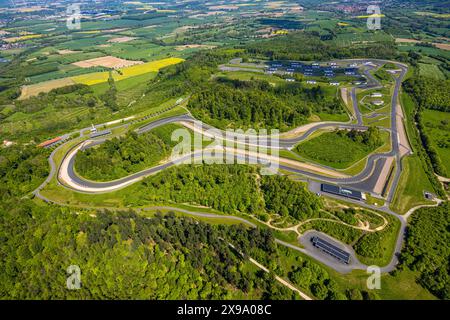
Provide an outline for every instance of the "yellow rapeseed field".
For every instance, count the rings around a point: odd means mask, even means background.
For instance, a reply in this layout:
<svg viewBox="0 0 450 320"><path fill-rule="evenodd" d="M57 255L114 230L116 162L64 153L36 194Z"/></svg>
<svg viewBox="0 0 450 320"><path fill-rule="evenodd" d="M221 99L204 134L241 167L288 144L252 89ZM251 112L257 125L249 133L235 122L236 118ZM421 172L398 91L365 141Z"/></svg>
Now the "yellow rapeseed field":
<svg viewBox="0 0 450 320"><path fill-rule="evenodd" d="M31 34L29 35L23 35L23 36L7 38L3 39L5 42L9 43L13 43L21 41L23 41L35 38L39 38L43 36L44 35L38 34Z"/></svg>
<svg viewBox="0 0 450 320"><path fill-rule="evenodd" d="M372 14L370 15L361 15L356 17L362 19L373 18L382 18L386 16L383 14Z"/></svg>
<svg viewBox="0 0 450 320"><path fill-rule="evenodd" d="M79 34L97 34L103 32L99 30L89 30L87 31L82 31L76 32Z"/></svg>
<svg viewBox="0 0 450 320"><path fill-rule="evenodd" d="M41 92L47 92L53 89L70 85L77 83L80 83L88 85L92 85L108 81L109 76L109 72L97 72L73 77L69 77L37 83L32 85L23 86L21 95L19 99L26 99L32 96L38 95ZM135 76L141 75L146 73L155 72L164 67L182 62L185 59L177 58L165 58L167 59L158 60L146 63L123 68L115 71L113 71L113 76L116 81L123 80Z"/></svg>
<svg viewBox="0 0 450 320"><path fill-rule="evenodd" d="M173 58L168 58L145 63L123 68L115 71L113 71L113 77L115 81L118 81L126 79L130 77L136 76L151 72L156 72L165 67L182 62L184 59L171 57ZM88 85L92 85L108 81L109 72L105 71L106 72L99 72L76 76L71 78L74 82Z"/></svg>

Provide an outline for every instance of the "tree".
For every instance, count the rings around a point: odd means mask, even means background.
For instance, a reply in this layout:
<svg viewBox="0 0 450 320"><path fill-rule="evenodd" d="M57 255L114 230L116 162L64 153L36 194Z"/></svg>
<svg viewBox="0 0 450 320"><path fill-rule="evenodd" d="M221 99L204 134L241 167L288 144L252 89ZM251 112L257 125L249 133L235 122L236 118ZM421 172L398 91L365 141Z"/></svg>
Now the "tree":
<svg viewBox="0 0 450 320"><path fill-rule="evenodd" d="M112 112L118 111L117 96L117 91L114 78L113 79L112 71L109 71L108 83L109 87L107 91L102 95L102 99L105 105L106 106L110 108Z"/></svg>

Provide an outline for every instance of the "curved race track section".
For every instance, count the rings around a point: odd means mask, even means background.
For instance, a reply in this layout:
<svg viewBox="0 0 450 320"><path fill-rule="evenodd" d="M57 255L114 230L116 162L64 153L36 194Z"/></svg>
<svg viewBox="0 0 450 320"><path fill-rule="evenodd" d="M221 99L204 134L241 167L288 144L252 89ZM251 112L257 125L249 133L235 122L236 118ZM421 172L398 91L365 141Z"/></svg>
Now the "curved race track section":
<svg viewBox="0 0 450 320"><path fill-rule="evenodd" d="M394 62L401 70L400 76L396 78L396 82L392 98L391 127L392 150L388 153L372 154L367 158L367 165L359 174L350 177L323 171L327 169L314 170L314 165L307 166L297 161L280 158L280 168L287 171L303 175L310 178L331 183L342 184L353 186L361 191L370 192L373 187L373 180L380 175L384 163L388 157L395 157L398 165L400 160L399 151L399 144L397 130L397 122L398 92L402 81L407 69L405 65ZM74 162L77 152L101 143L106 140L87 140L72 148L65 156L58 172L58 180L64 185L76 191L91 193L111 192L132 184L148 176L175 165L200 157L203 154L201 150L171 160L167 162L117 180L105 182L90 181L78 176L74 170ZM278 149L291 149L298 143L304 140L317 130L325 128L340 128L364 130L368 128L362 125L362 119L357 104L355 91L352 89L352 98L358 124L331 122L326 122L309 125L307 130L297 137L285 139L279 139ZM157 120L136 130L138 134L144 133L163 125L171 123L179 123L193 130L200 128L202 134L208 134L213 138L225 140L230 137L222 131L205 124L187 114ZM359 88L375 88L380 86L366 68L364 72L368 80L367 84ZM260 163L271 159L259 154L259 161L254 155L247 155L246 158ZM244 155L235 154L232 150L224 151L229 154L233 153L237 157L243 159ZM394 180L394 187L398 181L400 170L398 170ZM381 60L370 60L382 63L388 62ZM368 60L350 60L363 62ZM240 137L236 133L235 137Z"/></svg>

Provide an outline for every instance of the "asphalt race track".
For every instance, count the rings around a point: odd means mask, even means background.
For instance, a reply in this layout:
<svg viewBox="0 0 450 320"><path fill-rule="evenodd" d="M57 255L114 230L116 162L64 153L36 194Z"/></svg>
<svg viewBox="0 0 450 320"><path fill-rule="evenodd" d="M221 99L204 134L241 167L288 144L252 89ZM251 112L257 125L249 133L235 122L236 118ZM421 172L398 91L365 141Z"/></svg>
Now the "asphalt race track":
<svg viewBox="0 0 450 320"><path fill-rule="evenodd" d="M359 201L346 200L367 207L382 211L395 216L400 220L401 226L392 258L390 263L382 268L382 272L389 272L395 269L397 262L397 256L401 249L407 219L391 211L388 207L396 189L401 172L401 159L397 121L398 96L402 81L407 71L407 66L397 62L371 59L340 60L363 63L370 62L380 65L387 62L393 63L401 70L396 80L391 102L391 126L390 133L392 149L387 153L371 154L367 159L367 165L360 173L354 176L342 178L336 178L304 170L282 163L278 168L307 177L312 191L322 182L341 184L365 192L371 192L380 174L387 157L395 157L396 167L400 170L395 170L392 184L387 197L387 201L385 207L375 207ZM93 140L86 140L75 146L67 152L60 167L57 169L53 158L56 151L64 145L60 146L51 153L49 160L51 169L50 174L46 181L34 191L35 195L48 202L53 202L39 193L52 178L57 174L58 182L63 186L79 192L92 193L110 192L137 182L143 178L175 165L194 159L200 158L204 152L200 150L173 160L114 181L102 182L89 181L77 175L74 169L75 156L78 151L103 143L106 138ZM326 128L339 128L364 130L368 128L362 125L362 117L356 98L356 89L352 88L351 93L357 124L334 122L324 122L313 125L300 136L287 139L279 139L278 148L289 150L318 130ZM142 134L160 126L171 123L187 124L200 126L217 139L227 139L223 131L204 124L195 119L189 114L185 114L156 120L136 130L137 134ZM369 72L373 67L367 67L363 72L367 79L367 84L358 87L362 89L375 88L381 86ZM345 268L339 268L330 263L326 263L340 272L347 272L356 269L364 269L364 265L359 262ZM300 251L321 260L316 254L309 250L295 246L277 239L278 243ZM186 214L199 215L204 215L211 218L216 217L226 218L227 216L193 212L184 210ZM233 217L233 219L241 221L250 225L255 225L246 219ZM250 156L235 155L236 157L250 159L257 161L259 160ZM179 208L163 207L179 211ZM335 197L331 195L326 196Z"/></svg>
<svg viewBox="0 0 450 320"><path fill-rule="evenodd" d="M372 191L377 178L380 174L386 158L395 156L399 167L400 163L396 116L397 112L396 107L397 107L398 93L403 77L407 70L402 64L396 64L402 71L401 75L397 78L393 96L392 95L391 131L392 149L389 153L376 154L372 154L368 157L366 167L358 174L354 176L346 178L336 178L319 174L293 167L289 165L281 164L280 168L290 172L303 175L309 178L336 184L344 184L349 187L365 192L370 192ZM70 187L76 190L83 191L84 188L88 187L90 191L84 190L86 192L91 192L96 193L95 189L113 188L115 186L125 186L132 182L177 164L187 159L192 156L196 158L201 156L201 150L192 155L188 155L176 161L171 161L145 170L114 181L106 182L96 182L86 180L76 174L73 169L75 154L70 157L67 172L64 173L70 180ZM312 134L318 130L326 128L340 128L364 130L368 128L360 124L363 122L357 104L356 96L353 88L352 93L352 98L358 123L354 124L334 122L322 123L318 123L310 128L300 136L288 139L279 139L279 148L290 150L297 144L308 138ZM160 126L171 123L190 123L192 127L195 125L202 130L212 134L217 139L225 139L225 133L218 129L212 127L197 120L190 115L186 114L157 120L136 130L138 134L142 134ZM367 69L364 73L368 78L368 83L360 88L373 88L379 86ZM104 139L100 140L93 140L89 147L102 143ZM400 173L398 169L394 179L394 187L397 184ZM392 192L388 195L392 198ZM104 192L99 189L98 192ZM248 140L243 143L248 143Z"/></svg>

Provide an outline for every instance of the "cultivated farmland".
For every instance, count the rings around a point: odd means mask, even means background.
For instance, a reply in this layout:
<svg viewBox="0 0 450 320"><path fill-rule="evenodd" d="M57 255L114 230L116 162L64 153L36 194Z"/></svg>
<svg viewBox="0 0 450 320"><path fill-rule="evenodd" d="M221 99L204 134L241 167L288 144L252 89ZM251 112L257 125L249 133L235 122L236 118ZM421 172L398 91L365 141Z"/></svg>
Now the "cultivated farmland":
<svg viewBox="0 0 450 320"><path fill-rule="evenodd" d="M176 58L169 58L141 64L128 67L122 69L118 72L113 72L113 76L115 81L119 81L127 78L151 72L156 72L165 67L182 62L184 59ZM89 74L72 77L72 80L77 83L91 85L99 83L106 82L109 76L109 72L98 72Z"/></svg>
<svg viewBox="0 0 450 320"><path fill-rule="evenodd" d="M78 83L89 85L99 84L107 81L109 76L108 70L103 72L97 72L71 77L52 80L30 85L23 86L20 99L25 99L37 95L42 92L48 92L54 89ZM158 60L146 63L139 64L119 69L113 72L113 77L115 81L123 80L132 77L153 72L157 72L162 68L185 61L180 58L168 58L166 59Z"/></svg>
<svg viewBox="0 0 450 320"><path fill-rule="evenodd" d="M123 68L138 64L142 64L144 62L140 61L137 61L127 60L111 56L106 56L102 57L96 58L85 60L84 60L73 63L73 65L83 68L87 68L101 66L106 68L110 68L115 69Z"/></svg>
<svg viewBox="0 0 450 320"><path fill-rule="evenodd" d="M71 85L75 83L74 82L71 78L61 78L63 79L59 79L47 81L40 83L29 85L23 86L21 92L21 94L19 98L21 100L26 99L32 96L35 96L42 92L48 92L52 90L53 89Z"/></svg>

